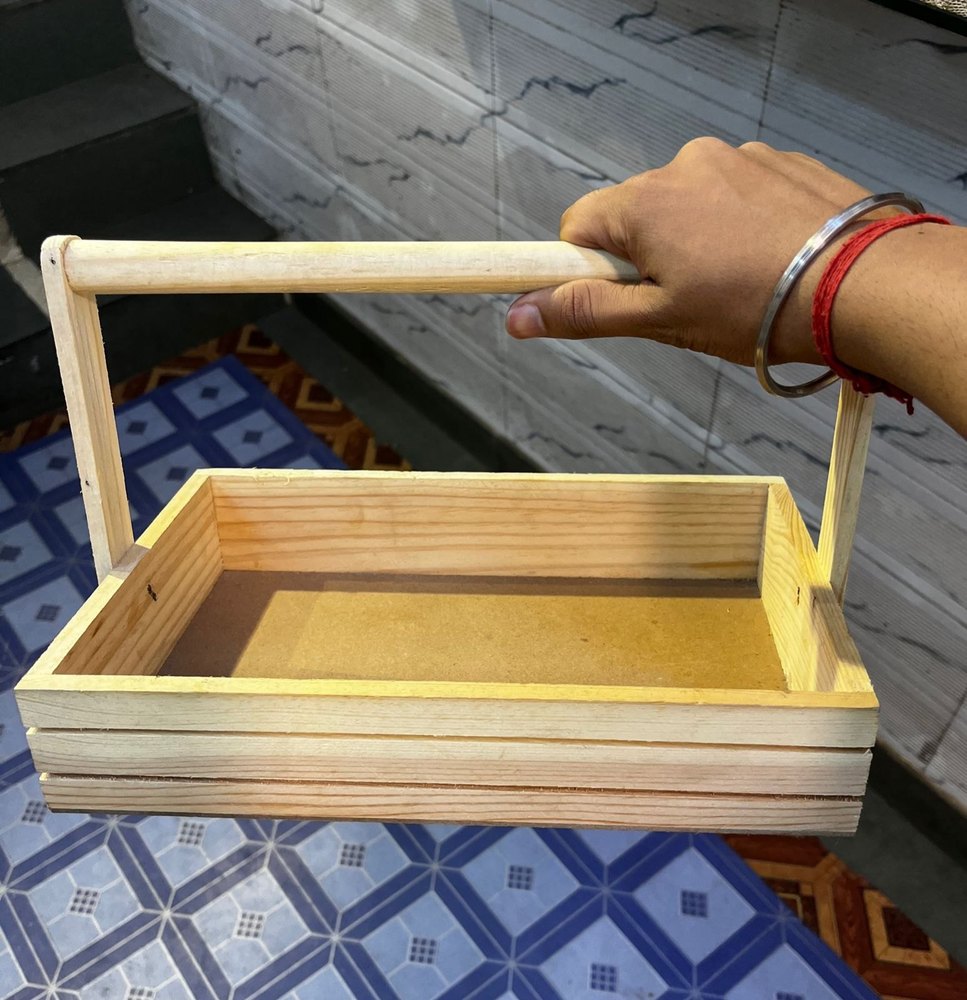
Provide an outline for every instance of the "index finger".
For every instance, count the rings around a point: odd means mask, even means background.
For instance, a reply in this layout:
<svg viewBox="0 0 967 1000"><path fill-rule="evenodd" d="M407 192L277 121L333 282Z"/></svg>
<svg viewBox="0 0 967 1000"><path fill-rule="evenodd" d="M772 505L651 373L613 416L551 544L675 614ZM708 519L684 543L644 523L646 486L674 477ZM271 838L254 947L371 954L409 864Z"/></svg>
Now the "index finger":
<svg viewBox="0 0 967 1000"><path fill-rule="evenodd" d="M628 217L625 210L628 192L624 182L610 187L598 189L587 194L574 203L563 213L560 223L560 238L573 244L595 249L601 249L630 261L631 252L626 222Z"/></svg>

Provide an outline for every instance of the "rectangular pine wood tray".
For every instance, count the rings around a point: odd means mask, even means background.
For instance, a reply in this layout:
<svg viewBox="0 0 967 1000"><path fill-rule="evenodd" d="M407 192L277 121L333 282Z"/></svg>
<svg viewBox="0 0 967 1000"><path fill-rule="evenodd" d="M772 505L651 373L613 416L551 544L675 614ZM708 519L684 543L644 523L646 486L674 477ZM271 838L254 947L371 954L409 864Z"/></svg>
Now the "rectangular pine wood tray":
<svg viewBox="0 0 967 1000"><path fill-rule="evenodd" d="M852 832L858 820L876 729L877 701L840 611L873 409L850 389L842 391L818 552L781 478L204 470L194 474L141 537L133 541L94 293L234 290L347 291L520 291L583 276L630 280L626 266L605 255L561 244L197 244L101 242L59 236L44 244L43 266L100 585L17 687L17 698L47 802L53 809L711 830Z"/></svg>

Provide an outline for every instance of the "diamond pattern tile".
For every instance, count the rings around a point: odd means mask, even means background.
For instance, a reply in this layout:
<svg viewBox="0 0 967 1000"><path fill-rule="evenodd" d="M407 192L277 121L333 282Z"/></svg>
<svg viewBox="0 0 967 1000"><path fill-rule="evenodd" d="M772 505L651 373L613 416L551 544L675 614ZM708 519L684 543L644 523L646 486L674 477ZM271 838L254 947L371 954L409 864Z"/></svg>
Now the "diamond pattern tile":
<svg viewBox="0 0 967 1000"><path fill-rule="evenodd" d="M609 997L752 1000L873 1000L873 995L835 956L797 922L719 839L633 832L468 830L456 826L281 822L189 817L116 817L50 813L44 806L9 686L62 626L93 584L69 436L62 431L0 458L0 754L0 997L70 1000L493 1000L605 1000ZM131 502L141 528L196 467L270 462L281 468L339 468L342 463L233 358L224 358L117 409Z"/></svg>
<svg viewBox="0 0 967 1000"><path fill-rule="evenodd" d="M634 894L636 900L690 960L697 963L743 927L755 914L755 909L706 858L691 846L645 882Z"/></svg>

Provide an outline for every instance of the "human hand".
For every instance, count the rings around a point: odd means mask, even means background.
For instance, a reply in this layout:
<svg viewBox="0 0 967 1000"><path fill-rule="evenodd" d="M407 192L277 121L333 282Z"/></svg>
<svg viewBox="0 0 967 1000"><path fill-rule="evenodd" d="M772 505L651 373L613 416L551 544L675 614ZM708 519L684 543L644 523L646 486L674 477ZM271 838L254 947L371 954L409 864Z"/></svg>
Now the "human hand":
<svg viewBox="0 0 967 1000"><path fill-rule="evenodd" d="M803 153L779 152L762 143L748 143L736 149L715 138L700 138L686 144L669 164L581 198L562 215L560 239L586 247L602 249L633 262L644 279L639 285L601 280L582 280L525 294L512 305L507 315L507 330L516 338L548 337L568 339L641 336L751 366L759 327L779 277L807 239L835 214L870 192ZM810 305L826 254L805 272L780 313L771 344L772 363L793 361L820 362L810 334Z"/></svg>

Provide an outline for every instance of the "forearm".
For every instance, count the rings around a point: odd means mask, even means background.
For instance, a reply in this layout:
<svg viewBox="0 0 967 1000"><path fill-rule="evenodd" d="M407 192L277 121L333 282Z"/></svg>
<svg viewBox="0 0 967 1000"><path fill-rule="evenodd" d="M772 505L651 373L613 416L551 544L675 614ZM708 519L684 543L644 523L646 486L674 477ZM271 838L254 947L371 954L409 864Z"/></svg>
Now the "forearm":
<svg viewBox="0 0 967 1000"><path fill-rule="evenodd" d="M962 434L967 435L967 234L966 228L926 224L893 231L869 246L843 281L832 315L832 329L836 354L848 365L874 373L908 391Z"/></svg>

